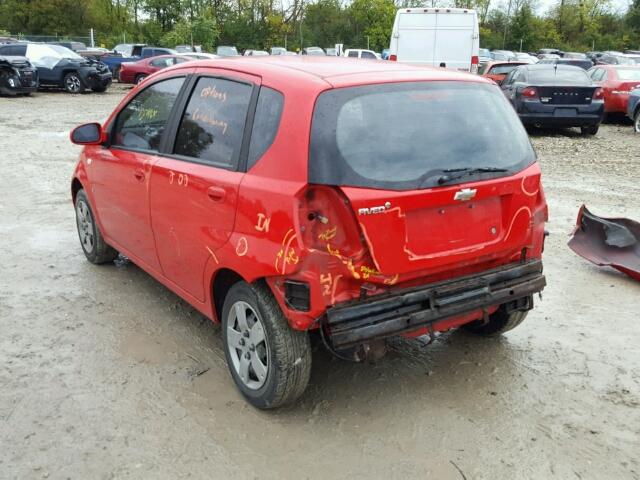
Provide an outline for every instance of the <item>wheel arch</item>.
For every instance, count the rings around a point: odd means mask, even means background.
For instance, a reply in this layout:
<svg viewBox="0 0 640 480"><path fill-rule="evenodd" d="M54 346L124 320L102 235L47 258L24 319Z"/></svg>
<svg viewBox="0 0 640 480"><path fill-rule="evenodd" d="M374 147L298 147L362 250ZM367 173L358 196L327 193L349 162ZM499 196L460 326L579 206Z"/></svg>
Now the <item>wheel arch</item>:
<svg viewBox="0 0 640 480"><path fill-rule="evenodd" d="M221 322L223 305L227 295L232 286L239 282L247 280L234 270L227 268L219 268L214 274L211 281L211 285L210 289L211 293L211 302L213 317L214 321Z"/></svg>
<svg viewBox="0 0 640 480"><path fill-rule="evenodd" d="M84 187L80 180L76 177L74 177L71 183L71 188L72 200L75 205L75 202L78 191L85 188Z"/></svg>

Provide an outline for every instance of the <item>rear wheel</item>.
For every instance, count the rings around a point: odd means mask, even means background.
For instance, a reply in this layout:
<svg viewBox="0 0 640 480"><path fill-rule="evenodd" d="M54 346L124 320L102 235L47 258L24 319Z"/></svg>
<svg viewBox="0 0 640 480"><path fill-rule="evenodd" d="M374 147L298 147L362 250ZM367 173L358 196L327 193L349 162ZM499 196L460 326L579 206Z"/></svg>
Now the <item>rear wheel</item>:
<svg viewBox="0 0 640 480"><path fill-rule="evenodd" d="M636 133L640 133L640 109L638 109L635 114L634 121L634 129Z"/></svg>
<svg viewBox="0 0 640 480"><path fill-rule="evenodd" d="M477 321L464 325L464 329L472 333L485 336L492 336L499 335L513 329L523 322L527 315L528 311L516 311L508 313L501 306L497 311L490 315L487 324L482 321Z"/></svg>
<svg viewBox="0 0 640 480"><path fill-rule="evenodd" d="M583 136L592 136L596 135L599 129L599 125L591 125L589 126L585 126L581 127L581 132Z"/></svg>
<svg viewBox="0 0 640 480"><path fill-rule="evenodd" d="M294 401L304 392L309 380L311 364L311 351L308 333L292 330L270 291L265 285L257 284L250 285L244 282L238 282L229 291L225 299L222 314L222 335L228 367L236 385L247 401L257 408L266 409L275 408Z"/></svg>
<svg viewBox="0 0 640 480"><path fill-rule="evenodd" d="M141 74L136 76L135 81L136 84L140 84L147 76L148 75Z"/></svg>
<svg viewBox="0 0 640 480"><path fill-rule="evenodd" d="M95 264L107 263L112 261L118 256L118 252L106 243L101 233L97 224L87 197L84 190L79 190L76 196L75 207L78 234L83 251L88 261Z"/></svg>
<svg viewBox="0 0 640 480"><path fill-rule="evenodd" d="M63 80L63 86L66 92L74 94L82 93L84 89L81 78L77 72L71 72L66 74Z"/></svg>

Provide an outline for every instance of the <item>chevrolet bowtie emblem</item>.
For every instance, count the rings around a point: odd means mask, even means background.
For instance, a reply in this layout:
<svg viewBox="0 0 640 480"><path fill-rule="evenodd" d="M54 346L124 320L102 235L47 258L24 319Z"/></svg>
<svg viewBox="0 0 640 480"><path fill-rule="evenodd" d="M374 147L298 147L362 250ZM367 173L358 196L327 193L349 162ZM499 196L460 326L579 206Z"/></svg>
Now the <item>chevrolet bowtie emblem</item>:
<svg viewBox="0 0 640 480"><path fill-rule="evenodd" d="M470 200L475 197L475 196L478 190L474 189L465 188L460 190L456 192L454 196L454 200L462 201L466 201Z"/></svg>

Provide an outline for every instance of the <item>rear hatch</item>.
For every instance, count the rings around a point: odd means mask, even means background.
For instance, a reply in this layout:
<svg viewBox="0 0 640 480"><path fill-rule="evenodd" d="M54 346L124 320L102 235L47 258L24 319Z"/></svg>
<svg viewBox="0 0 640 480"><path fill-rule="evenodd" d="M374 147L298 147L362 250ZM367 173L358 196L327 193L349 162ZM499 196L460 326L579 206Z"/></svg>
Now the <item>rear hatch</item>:
<svg viewBox="0 0 640 480"><path fill-rule="evenodd" d="M417 82L374 85L336 89L323 93L317 101L312 130L309 166L309 183L338 186L346 197L377 269L386 276L427 270L438 271L502 258L506 261L517 256L528 241L532 214L538 197L540 173L528 137L514 111L496 86L472 82Z"/></svg>
<svg viewBox="0 0 640 480"><path fill-rule="evenodd" d="M591 103L594 93L597 87L595 86L553 86L544 85L540 86L536 86L541 103L556 105L585 105Z"/></svg>

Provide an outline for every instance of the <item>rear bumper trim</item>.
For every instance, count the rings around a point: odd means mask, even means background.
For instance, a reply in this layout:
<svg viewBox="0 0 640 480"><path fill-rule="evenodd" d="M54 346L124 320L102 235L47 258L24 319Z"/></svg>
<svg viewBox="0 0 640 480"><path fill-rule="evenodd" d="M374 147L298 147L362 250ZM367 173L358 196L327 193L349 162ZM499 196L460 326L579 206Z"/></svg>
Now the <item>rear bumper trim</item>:
<svg viewBox="0 0 640 480"><path fill-rule="evenodd" d="M543 290L547 282L542 272L542 260L534 260L524 263L512 264L478 274L409 289L400 290L362 300L352 301L327 309L327 324L333 346L339 348L351 346L365 341L395 335L429 325L439 321L473 312L481 309L521 300ZM526 309L530 308L531 302L524 302Z"/></svg>

